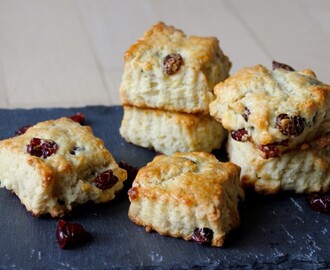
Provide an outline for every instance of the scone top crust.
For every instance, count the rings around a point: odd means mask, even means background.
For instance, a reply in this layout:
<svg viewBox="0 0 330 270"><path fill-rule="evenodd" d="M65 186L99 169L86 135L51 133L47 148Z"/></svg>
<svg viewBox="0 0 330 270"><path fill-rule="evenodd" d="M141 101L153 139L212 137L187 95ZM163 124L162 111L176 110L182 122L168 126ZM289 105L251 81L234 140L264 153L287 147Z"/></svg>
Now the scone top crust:
<svg viewBox="0 0 330 270"><path fill-rule="evenodd" d="M189 153L176 153L171 156L161 155L157 156L146 166L140 169L133 183L132 188L129 193L130 199L134 200L137 197L143 197L151 200L155 200L170 203L177 205L184 204L190 207L204 206L216 204L220 204L219 198L221 193L224 192L228 185L232 186L243 197L243 192L239 184L240 167L230 162L224 163L220 162L211 154L203 152L191 152Z"/></svg>
<svg viewBox="0 0 330 270"><path fill-rule="evenodd" d="M231 64L219 47L219 41L214 37L209 37L187 36L182 31L161 22L159 22L146 32L143 37L130 47L126 52L124 56L125 62L125 69L120 89L121 98L124 105L133 105L139 107L145 107L191 113L208 113L209 110L208 105L214 99L213 90L214 85L228 77ZM168 70L165 69L166 56L167 58ZM171 59L168 59L170 55L175 56Z"/></svg>
<svg viewBox="0 0 330 270"><path fill-rule="evenodd" d="M242 69L224 82L217 84L214 89L216 100L210 104L210 112L225 128L231 132L233 138L239 141L252 141L260 151L260 155L265 158L279 156L284 152L294 148L302 143L325 133L329 130L330 86L318 81L312 70L290 71L280 68L271 71L261 65Z"/></svg>
<svg viewBox="0 0 330 270"><path fill-rule="evenodd" d="M41 122L31 127L22 135L7 139L0 142L0 185L16 193L26 207L32 214L37 216L49 213L54 217L62 215L71 210L73 205L86 202L90 200L97 202L105 202L114 198L114 194L123 187L123 182L127 177L126 171L120 168L100 138L95 137L89 126L83 126L68 118L64 117L59 119ZM27 150L33 138L37 138L45 142L54 142L57 146L55 153L48 156L37 156ZM110 169L117 179L112 188L105 188L97 186L93 181L97 176Z"/></svg>

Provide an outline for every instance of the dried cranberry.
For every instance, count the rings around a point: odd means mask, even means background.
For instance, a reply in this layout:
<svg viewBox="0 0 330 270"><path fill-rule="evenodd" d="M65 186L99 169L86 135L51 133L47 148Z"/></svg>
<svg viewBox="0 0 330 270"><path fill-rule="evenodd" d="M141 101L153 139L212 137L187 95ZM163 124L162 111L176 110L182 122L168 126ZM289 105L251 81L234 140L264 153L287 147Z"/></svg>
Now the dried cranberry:
<svg viewBox="0 0 330 270"><path fill-rule="evenodd" d="M46 158L56 153L58 149L58 145L54 141L37 138L32 138L26 148L28 153L34 156Z"/></svg>
<svg viewBox="0 0 330 270"><path fill-rule="evenodd" d="M118 164L120 168L125 169L127 172L127 180L130 182L132 182L135 178L137 174L139 169L136 167L130 165L126 162L124 161L120 161L122 162L118 162L120 163Z"/></svg>
<svg viewBox="0 0 330 270"><path fill-rule="evenodd" d="M311 194L307 196L306 201L310 208L316 211L323 213L330 214L330 195L312 194Z"/></svg>
<svg viewBox="0 0 330 270"><path fill-rule="evenodd" d="M69 118L76 122L80 123L82 126L83 122L84 124L85 118L84 114L80 113L77 113L69 117L67 118Z"/></svg>
<svg viewBox="0 0 330 270"><path fill-rule="evenodd" d="M213 232L211 229L207 228L196 228L194 231L191 239L196 242L200 244L210 245L212 242L213 236Z"/></svg>
<svg viewBox="0 0 330 270"><path fill-rule="evenodd" d="M82 244L86 242L90 239L90 235L80 224L74 223L70 223L60 219L57 223L56 234L56 238L61 249L74 247L80 244Z"/></svg>
<svg viewBox="0 0 330 270"><path fill-rule="evenodd" d="M278 157L282 155L282 152L278 146L287 146L288 144L288 140L284 140L284 141L272 143L273 144L261 145L257 145L257 148L262 151L265 155L265 157L263 158L267 159L273 157Z"/></svg>
<svg viewBox="0 0 330 270"><path fill-rule="evenodd" d="M251 113L249 109L246 107L245 106L244 114L243 112L242 116L247 123L248 119L248 118Z"/></svg>
<svg viewBox="0 0 330 270"><path fill-rule="evenodd" d="M231 131L230 133L232 138L237 141L241 141L243 142L247 141L249 136L248 137L248 133L245 128L241 128L243 129L239 129L235 131Z"/></svg>
<svg viewBox="0 0 330 270"><path fill-rule="evenodd" d="M173 53L168 55L164 58L163 63L164 70L166 74L171 75L175 74L179 69L183 62L183 60L180 54L177 54Z"/></svg>
<svg viewBox="0 0 330 270"><path fill-rule="evenodd" d="M133 200L137 198L138 196L138 191L136 187L132 187L132 188L128 190L128 194L129 198Z"/></svg>
<svg viewBox="0 0 330 270"><path fill-rule="evenodd" d="M23 134L32 126L30 125L26 125L20 128L15 131L15 136L18 136Z"/></svg>
<svg viewBox="0 0 330 270"><path fill-rule="evenodd" d="M107 170L98 175L93 179L94 185L98 188L102 190L110 189L111 188L117 183L119 179L115 176L111 170Z"/></svg>
<svg viewBox="0 0 330 270"><path fill-rule="evenodd" d="M288 71L295 71L295 69L294 69L290 66L286 64L281 63L276 61L274 61L273 60L272 65L273 70L278 69L284 69Z"/></svg>
<svg viewBox="0 0 330 270"><path fill-rule="evenodd" d="M275 126L283 135L296 137L300 135L304 130L305 125L304 123L304 119L298 116L295 116L291 117L286 114L281 114L277 116L276 121L276 126Z"/></svg>

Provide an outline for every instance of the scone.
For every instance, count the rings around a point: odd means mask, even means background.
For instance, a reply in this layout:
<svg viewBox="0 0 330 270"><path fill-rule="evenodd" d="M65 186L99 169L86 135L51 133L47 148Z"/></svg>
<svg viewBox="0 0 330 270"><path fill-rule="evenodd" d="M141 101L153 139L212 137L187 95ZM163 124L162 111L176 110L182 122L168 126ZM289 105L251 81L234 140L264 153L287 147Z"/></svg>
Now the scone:
<svg viewBox="0 0 330 270"><path fill-rule="evenodd" d="M84 126L68 118L41 122L31 127L22 135L4 140L0 142L0 186L14 192L25 206L33 215L38 216L49 213L53 217L61 216L72 209L72 206L90 201L98 203L110 201L114 198L116 193L122 189L123 183L127 176L126 171L119 167L110 153L106 148L102 140L94 136L90 127Z"/></svg>
<svg viewBox="0 0 330 270"><path fill-rule="evenodd" d="M210 114L221 122L225 129L229 130L232 138L238 141L250 141L257 147L260 155L264 158L277 157L288 151L292 151L300 145L328 132L330 128L330 86L318 81L314 73L310 70L295 71L287 66L275 63L274 70L269 70L261 65L245 68L223 82L216 85L214 89L216 98L210 105Z"/></svg>
<svg viewBox="0 0 330 270"><path fill-rule="evenodd" d="M268 194L273 194L283 190L298 193L327 192L330 188L330 136L313 141L309 144L304 144L298 149L286 153L279 157L274 157L269 159L265 159L260 156L257 150L251 142L239 142L231 138L228 139L227 150L229 155L230 161L241 167L241 177L242 185L245 189L251 187L259 193Z"/></svg>
<svg viewBox="0 0 330 270"><path fill-rule="evenodd" d="M213 90L214 85L228 77L231 64L227 56L225 56L219 46L219 41L214 37L187 36L182 31L159 22L146 32L143 37L130 47L126 52L124 57L125 61L125 68L120 89L120 93L123 105L131 105L144 108L147 107L180 112L193 113L209 113L209 103L214 99Z"/></svg>
<svg viewBox="0 0 330 270"><path fill-rule="evenodd" d="M177 153L172 156L159 155L151 162L139 170L131 188L128 192L130 201L129 218L138 225L144 226L148 232L154 230L161 234L195 241L220 247L224 244L225 237L229 231L239 226L240 219L237 207L240 198L243 198L244 194L239 181L240 168L232 163L221 163L212 154L201 152L193 152L189 153Z"/></svg>
<svg viewBox="0 0 330 270"><path fill-rule="evenodd" d="M176 152L184 152L201 151L210 152L214 149L219 148L227 134L223 127L218 123L209 115L201 115L181 113L151 109L144 109L136 107L124 106L124 114L120 130L120 134L128 142L144 147L153 149L160 153L170 155Z"/></svg>

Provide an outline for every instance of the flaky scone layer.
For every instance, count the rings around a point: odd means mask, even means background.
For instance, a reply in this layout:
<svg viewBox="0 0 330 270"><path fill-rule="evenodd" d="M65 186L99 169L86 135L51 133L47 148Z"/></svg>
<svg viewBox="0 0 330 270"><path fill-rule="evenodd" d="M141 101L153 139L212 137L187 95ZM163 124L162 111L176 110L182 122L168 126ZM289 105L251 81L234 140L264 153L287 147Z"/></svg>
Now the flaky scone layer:
<svg viewBox="0 0 330 270"><path fill-rule="evenodd" d="M126 171L119 167L105 146L102 140L94 136L90 127L81 125L68 118L62 118L57 120L51 120L39 123L31 127L22 135L4 140L0 142L0 186L13 191L32 214L38 216L49 213L52 217L61 216L71 210L75 204L81 204L90 200L97 203L109 201L115 197L115 193L122 189L124 181L127 177ZM45 158L32 155L26 151L32 138L39 138L43 140L51 140L57 144L58 148L56 153ZM93 185L93 179L98 175L107 170L111 170L118 180L111 188L103 190Z"/></svg>
<svg viewBox="0 0 330 270"><path fill-rule="evenodd" d="M207 228L213 231L212 246L222 246L226 235L231 230L238 227L240 221L237 206L239 199L245 196L240 186L239 179L240 168L232 163L221 163L211 154L199 152L191 153L177 153L172 156L157 155L153 161L140 169L128 193L131 204L129 210L129 216L132 221L139 225L146 227L147 231L155 230L160 234L175 237L180 237L186 240L191 240L195 228Z"/></svg>
<svg viewBox="0 0 330 270"><path fill-rule="evenodd" d="M214 37L209 37L187 36L182 31L161 22L159 22L150 29L134 44L125 52L125 68L120 89L120 93L123 105L131 105L139 107L145 107L189 113L209 113L209 103L214 99L213 90L214 85L228 77L231 64L227 56L225 56L219 46L219 41ZM168 74L164 66L164 62L167 56L173 54L181 58L181 62L175 66L175 71Z"/></svg>
<svg viewBox="0 0 330 270"><path fill-rule="evenodd" d="M210 152L214 149L219 149L227 133L218 122L208 115L199 115L173 112L151 109L145 109L128 106L124 106L124 114L120 129L121 136L128 142L144 147L153 149L158 152L166 154L172 154L176 152L186 152L199 151Z"/></svg>

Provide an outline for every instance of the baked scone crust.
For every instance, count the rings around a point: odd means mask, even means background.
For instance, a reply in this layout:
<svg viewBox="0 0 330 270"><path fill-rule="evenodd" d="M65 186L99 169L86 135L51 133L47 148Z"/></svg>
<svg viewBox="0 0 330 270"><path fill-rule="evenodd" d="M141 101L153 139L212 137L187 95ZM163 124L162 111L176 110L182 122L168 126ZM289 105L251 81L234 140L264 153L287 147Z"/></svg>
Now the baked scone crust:
<svg viewBox="0 0 330 270"><path fill-rule="evenodd" d="M60 119L41 122L31 127L22 135L0 141L0 186L8 189L14 192L25 206L33 215L38 216L49 213L53 217L61 216L72 209L72 205L81 204L91 200L97 203L106 202L112 200L117 192L123 188L123 182L127 177L126 170L120 169L110 153L106 148L102 140L94 136L90 127L81 125L68 118L60 118ZM32 138L40 138L44 140L52 140L58 145L58 149L56 153L46 158L34 156L27 152L27 146ZM92 179L101 173L110 169L118 179L117 183L109 189L102 190L98 188L92 183Z"/></svg>
<svg viewBox="0 0 330 270"><path fill-rule="evenodd" d="M213 90L214 85L228 77L231 64L227 56L225 56L220 48L218 39L214 37L187 36L182 31L161 22L159 22L146 32L142 38L141 38L127 50L124 56L125 62L125 68L120 89L121 100L124 105L131 105L144 108L145 107L181 112L192 113L209 113L209 103L214 99ZM175 74L168 75L164 70L163 64L164 58L171 54L179 54L182 58L182 63Z"/></svg>
<svg viewBox="0 0 330 270"><path fill-rule="evenodd" d="M330 129L330 86L323 83L317 80L315 75L311 70L291 71L279 68L272 71L261 65L257 65L253 67L243 68L231 77L215 86L214 90L216 98L210 105L210 113L214 117L229 131L236 131L245 129L247 133L245 139L250 141L261 149L263 146L276 144L281 153L295 149L299 145L316 137L324 134ZM298 134L283 134L278 127L278 117L281 115L286 115L292 123L299 124L303 131L297 129ZM266 157L263 152L259 151L260 156ZM290 128L294 129L298 126Z"/></svg>
<svg viewBox="0 0 330 270"><path fill-rule="evenodd" d="M248 142L238 142L231 138L228 139L227 149L230 161L241 167L241 176L242 186L246 188L251 187L259 193L268 194L275 194L282 190L291 191L298 193L327 192L330 188L330 135L319 138L311 143L302 145L300 149L297 149L284 154L280 157L276 157L268 159L264 159L259 155L258 151L252 143Z"/></svg>
<svg viewBox="0 0 330 270"><path fill-rule="evenodd" d="M144 109L128 106L124 106L124 114L120 129L121 136L128 142L147 148L153 149L158 152L169 155L178 152L184 152L201 151L210 152L214 149L219 149L227 134L221 124L208 115L201 115L181 113L151 109Z"/></svg>
<svg viewBox="0 0 330 270"><path fill-rule="evenodd" d="M212 246L222 246L226 235L229 231L239 226L240 220L237 208L239 198L243 198L244 193L240 186L239 178L240 168L232 163L220 163L212 154L200 152L192 152L190 153L177 153L172 156L159 155L144 167L140 169L128 193L131 203L128 214L130 219L135 223L145 227L147 231L156 230L159 234L179 237L190 241L195 228L210 228L213 232Z"/></svg>

